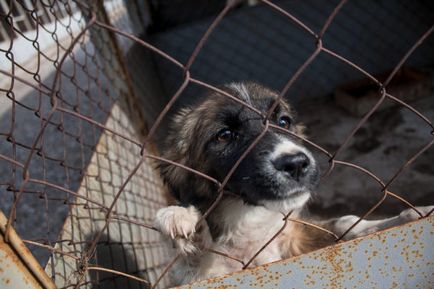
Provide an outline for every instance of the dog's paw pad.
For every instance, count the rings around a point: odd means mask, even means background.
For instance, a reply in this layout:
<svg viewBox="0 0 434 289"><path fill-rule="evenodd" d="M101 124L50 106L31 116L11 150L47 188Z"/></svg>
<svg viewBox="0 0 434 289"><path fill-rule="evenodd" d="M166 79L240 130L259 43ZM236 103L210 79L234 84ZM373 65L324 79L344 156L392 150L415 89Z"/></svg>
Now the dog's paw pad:
<svg viewBox="0 0 434 289"><path fill-rule="evenodd" d="M420 214L415 211L414 209L410 208L401 212L399 216L401 219L407 222L416 220L421 218ZM416 207L416 208L422 215L424 217L428 215L433 212L434 208L434 206L419 206L421 207Z"/></svg>
<svg viewBox="0 0 434 289"><path fill-rule="evenodd" d="M200 214L195 207L191 206L186 208L179 206L171 206L164 208L160 209L157 213L154 222L154 227L158 229L162 234L169 236L173 239L182 238L188 239L192 235L194 234L196 229L196 225L200 219L201 215Z"/></svg>

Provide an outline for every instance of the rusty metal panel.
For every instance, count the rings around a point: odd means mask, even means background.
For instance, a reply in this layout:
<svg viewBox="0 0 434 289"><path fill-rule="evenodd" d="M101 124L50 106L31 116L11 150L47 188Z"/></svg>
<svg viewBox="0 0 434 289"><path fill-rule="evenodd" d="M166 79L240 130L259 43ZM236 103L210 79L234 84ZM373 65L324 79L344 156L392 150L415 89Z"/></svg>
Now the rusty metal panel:
<svg viewBox="0 0 434 289"><path fill-rule="evenodd" d="M280 288L284 289L293 288L434 288L434 216L381 232L326 248L290 259L272 263L224 276L179 287L182 288Z"/></svg>
<svg viewBox="0 0 434 289"><path fill-rule="evenodd" d="M5 235L7 219L0 210L0 289L24 289L55 288L55 286L48 277L33 256L13 229L9 231L8 241L6 243Z"/></svg>

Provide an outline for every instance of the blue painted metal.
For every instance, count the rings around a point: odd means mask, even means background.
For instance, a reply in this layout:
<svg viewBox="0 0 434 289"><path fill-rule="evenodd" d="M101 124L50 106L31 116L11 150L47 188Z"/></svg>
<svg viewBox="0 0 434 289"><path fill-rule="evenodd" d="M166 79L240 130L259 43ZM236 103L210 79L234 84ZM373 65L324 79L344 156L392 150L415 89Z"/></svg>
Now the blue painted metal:
<svg viewBox="0 0 434 289"><path fill-rule="evenodd" d="M222 277L211 279L180 287L181 288L274 288L288 289L293 288L434 288L434 215L430 217L398 227L393 228L361 238L342 243L293 258L272 263L238 272Z"/></svg>

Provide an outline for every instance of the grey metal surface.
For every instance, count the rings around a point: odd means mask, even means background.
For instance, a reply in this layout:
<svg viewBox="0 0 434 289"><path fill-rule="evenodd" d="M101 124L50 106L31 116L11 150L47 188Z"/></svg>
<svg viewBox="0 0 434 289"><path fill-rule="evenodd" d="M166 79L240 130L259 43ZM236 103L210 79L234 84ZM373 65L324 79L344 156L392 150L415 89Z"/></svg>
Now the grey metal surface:
<svg viewBox="0 0 434 289"><path fill-rule="evenodd" d="M290 259L268 264L222 277L208 280L180 287L185 288L279 288L283 289L294 288L434 288L434 215L428 218L354 240L343 243Z"/></svg>

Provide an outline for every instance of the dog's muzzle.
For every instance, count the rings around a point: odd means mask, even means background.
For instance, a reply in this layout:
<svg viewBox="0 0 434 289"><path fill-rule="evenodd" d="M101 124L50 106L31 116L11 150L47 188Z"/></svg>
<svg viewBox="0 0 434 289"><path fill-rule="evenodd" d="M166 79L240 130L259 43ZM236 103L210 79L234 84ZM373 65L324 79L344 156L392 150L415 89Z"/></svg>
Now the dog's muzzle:
<svg viewBox="0 0 434 289"><path fill-rule="evenodd" d="M301 152L294 154L285 154L281 155L272 161L274 168L278 171L283 173L292 178L298 182L304 177L306 176L310 168L310 161L307 155Z"/></svg>
<svg viewBox="0 0 434 289"><path fill-rule="evenodd" d="M283 137L279 137L279 142L274 147L269 157L271 165L280 180L285 179L294 185L305 185L310 186L310 183L316 183L315 176L318 170L316 162L310 151L303 146L289 139Z"/></svg>

